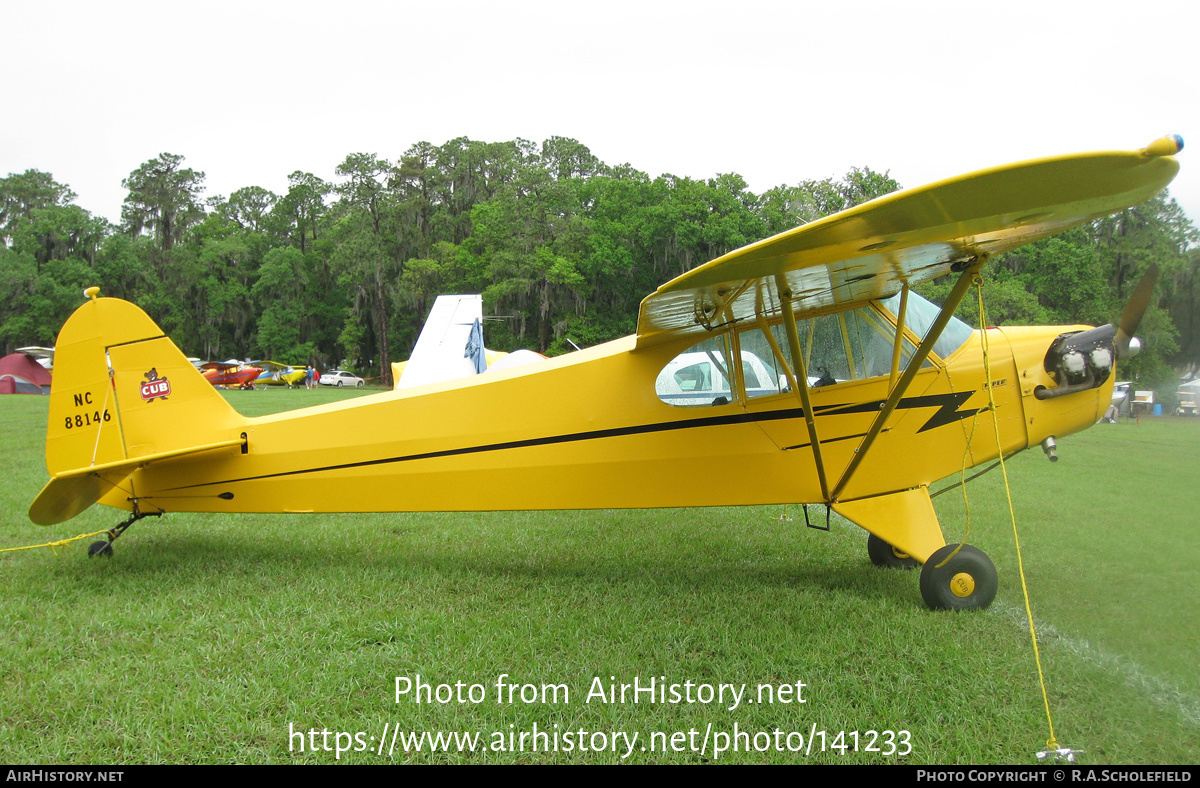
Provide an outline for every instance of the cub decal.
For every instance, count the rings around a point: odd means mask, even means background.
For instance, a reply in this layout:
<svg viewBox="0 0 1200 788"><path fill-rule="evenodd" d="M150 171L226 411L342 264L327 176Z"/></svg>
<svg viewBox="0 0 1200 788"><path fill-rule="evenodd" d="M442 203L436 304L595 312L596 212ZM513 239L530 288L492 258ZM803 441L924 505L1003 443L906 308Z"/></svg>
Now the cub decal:
<svg viewBox="0 0 1200 788"><path fill-rule="evenodd" d="M152 368L149 372L143 374L147 381L140 384L140 393L143 400L150 402L159 398L166 399L171 392L171 387L167 378L158 376L156 368Z"/></svg>

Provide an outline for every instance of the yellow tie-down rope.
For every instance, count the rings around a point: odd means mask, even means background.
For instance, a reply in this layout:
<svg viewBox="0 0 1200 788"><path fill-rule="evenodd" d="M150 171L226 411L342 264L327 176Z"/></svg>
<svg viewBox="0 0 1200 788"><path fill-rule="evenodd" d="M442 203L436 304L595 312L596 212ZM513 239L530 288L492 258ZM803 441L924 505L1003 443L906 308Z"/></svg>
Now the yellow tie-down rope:
<svg viewBox="0 0 1200 788"><path fill-rule="evenodd" d="M82 534L69 538L41 544L0 549L0 553L23 550L43 548L49 548L58 556L57 548L69 546L73 542L84 539L103 534L111 535L113 533L107 529L86 534Z"/></svg>
<svg viewBox="0 0 1200 788"><path fill-rule="evenodd" d="M1039 760L1051 756L1054 760L1063 759L1073 762L1075 752L1067 748L1060 748L1055 735L1052 714L1049 702L1024 569L1017 524L999 429L991 377L988 332L982 289L983 283L979 276L974 281L978 297L979 318L985 374L985 386L988 396L988 410L992 412L998 457L1003 479L1016 550L1019 572L1035 661L1049 729L1049 738L1046 743L1047 750L1036 754ZM963 484L964 499L967 485Z"/></svg>

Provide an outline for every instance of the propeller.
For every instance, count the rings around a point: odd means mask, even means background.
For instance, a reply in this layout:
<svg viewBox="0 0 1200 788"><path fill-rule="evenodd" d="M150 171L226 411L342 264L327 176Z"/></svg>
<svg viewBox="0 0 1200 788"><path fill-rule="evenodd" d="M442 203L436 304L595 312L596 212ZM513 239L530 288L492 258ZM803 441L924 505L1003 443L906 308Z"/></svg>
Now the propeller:
<svg viewBox="0 0 1200 788"><path fill-rule="evenodd" d="M1150 303L1159 271L1158 266L1152 264L1144 275L1131 296L1117 325L1115 343L1118 360L1125 360L1137 352L1137 347L1131 348L1131 341L1135 341L1134 335Z"/></svg>

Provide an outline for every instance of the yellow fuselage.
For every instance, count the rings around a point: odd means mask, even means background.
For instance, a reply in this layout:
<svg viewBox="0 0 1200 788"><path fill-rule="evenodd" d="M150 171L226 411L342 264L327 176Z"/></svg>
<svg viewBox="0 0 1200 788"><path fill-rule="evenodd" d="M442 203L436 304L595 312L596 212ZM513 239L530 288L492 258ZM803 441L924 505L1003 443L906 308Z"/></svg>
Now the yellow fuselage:
<svg viewBox="0 0 1200 788"><path fill-rule="evenodd" d="M701 408L674 408L655 395L655 376L694 339L637 350L631 337L526 367L260 418L231 417L209 440L246 437L246 445L157 462L134 472L131 485L138 496L168 511L331 512L626 508L822 502L815 461L798 396L790 392ZM1094 424L1111 396L1111 379L1099 388L1051 400L1036 400L1035 387L1056 385L1042 367L1047 347L1063 327L990 329L990 372L1002 447L997 448L990 416L980 331L948 359L921 371L839 499L847 501L924 486L963 469ZM888 376L810 389L824 466L831 481L841 476L888 393ZM101 502L129 509L128 492L115 490Z"/></svg>

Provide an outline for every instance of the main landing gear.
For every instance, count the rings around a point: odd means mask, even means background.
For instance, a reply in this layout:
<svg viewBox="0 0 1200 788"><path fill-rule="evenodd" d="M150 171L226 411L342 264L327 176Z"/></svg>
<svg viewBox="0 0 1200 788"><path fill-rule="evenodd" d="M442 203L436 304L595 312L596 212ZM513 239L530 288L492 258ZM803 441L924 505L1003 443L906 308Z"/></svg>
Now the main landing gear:
<svg viewBox="0 0 1200 788"><path fill-rule="evenodd" d="M868 554L873 564L882 568L897 568L912 569L920 566L920 562L873 534L869 534L867 546Z"/></svg>
<svg viewBox="0 0 1200 788"><path fill-rule="evenodd" d="M160 517L162 512L156 512L144 513L139 510L135 501L132 515L126 520L107 532L108 541L96 541L89 546L88 552L89 558L99 556L112 558L113 553L112 543L129 527L135 522L144 517L149 516Z"/></svg>
<svg viewBox="0 0 1200 788"><path fill-rule="evenodd" d="M934 552L923 565L873 534L868 537L868 553L874 565L887 568L914 568L921 565L919 584L924 602L933 610L965 610L984 609L992 603L998 590L998 576L994 565L984 552L971 545L948 544Z"/></svg>

